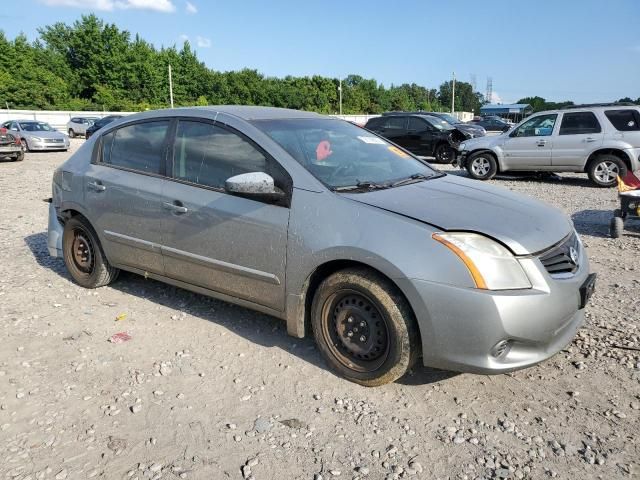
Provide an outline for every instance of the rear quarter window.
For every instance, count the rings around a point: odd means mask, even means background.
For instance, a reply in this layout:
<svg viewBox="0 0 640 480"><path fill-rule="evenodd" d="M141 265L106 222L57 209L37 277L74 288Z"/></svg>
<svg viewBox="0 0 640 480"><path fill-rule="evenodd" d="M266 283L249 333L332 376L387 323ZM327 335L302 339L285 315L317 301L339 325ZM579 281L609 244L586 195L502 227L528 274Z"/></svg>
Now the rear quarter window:
<svg viewBox="0 0 640 480"><path fill-rule="evenodd" d="M615 128L620 131L640 131L640 112L634 109L626 109L622 110L611 110L605 111L605 114L608 119Z"/></svg>

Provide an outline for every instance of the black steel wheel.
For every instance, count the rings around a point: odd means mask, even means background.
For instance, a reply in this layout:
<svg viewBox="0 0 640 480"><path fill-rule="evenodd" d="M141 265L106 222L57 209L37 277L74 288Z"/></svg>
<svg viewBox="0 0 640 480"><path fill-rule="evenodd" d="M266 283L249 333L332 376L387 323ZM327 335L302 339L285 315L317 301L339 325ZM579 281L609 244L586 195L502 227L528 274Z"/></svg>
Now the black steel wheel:
<svg viewBox="0 0 640 480"><path fill-rule="evenodd" d="M420 352L419 333L413 313L405 298L392 282L377 272L364 268L354 268L340 271L326 278L317 289L312 303L311 318L315 338L321 352L331 368L348 379L365 386L376 386L394 381L404 375L417 359Z"/></svg>
<svg viewBox="0 0 640 480"><path fill-rule="evenodd" d="M450 146L446 144L441 144L436 147L434 154L435 158L438 163L447 164L452 163L455 159L455 150Z"/></svg>
<svg viewBox="0 0 640 480"><path fill-rule="evenodd" d="M111 266L106 259L99 243L97 236L88 221L79 215L69 219L65 224L63 235L63 255L66 267L73 278L77 283L86 288L95 288L109 284L118 276L119 270Z"/></svg>

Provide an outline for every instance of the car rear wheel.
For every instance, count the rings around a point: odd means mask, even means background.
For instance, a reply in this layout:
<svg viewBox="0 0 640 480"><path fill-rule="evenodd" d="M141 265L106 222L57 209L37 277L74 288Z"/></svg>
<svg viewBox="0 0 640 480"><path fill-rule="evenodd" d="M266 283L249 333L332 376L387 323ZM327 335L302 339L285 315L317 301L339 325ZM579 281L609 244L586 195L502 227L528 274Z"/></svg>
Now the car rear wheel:
<svg viewBox="0 0 640 480"><path fill-rule="evenodd" d="M73 129L69 129L68 132L70 138L75 138L76 136L76 135Z"/></svg>
<svg viewBox="0 0 640 480"><path fill-rule="evenodd" d="M27 140L24 138L22 138L21 141L21 143L23 147L24 151L25 151L29 152L30 150Z"/></svg>
<svg viewBox="0 0 640 480"><path fill-rule="evenodd" d="M452 163L455 158L455 150L450 146L445 144L441 144L436 147L434 154L435 158L438 163L448 164Z"/></svg>
<svg viewBox="0 0 640 480"><path fill-rule="evenodd" d="M80 285L86 288L97 288L109 284L117 278L119 270L109 264L105 257L96 234L93 229L83 217L76 216L69 219L65 224L63 234L63 255L65 264L73 279Z"/></svg>
<svg viewBox="0 0 640 480"><path fill-rule="evenodd" d="M624 162L616 156L608 154L598 155L589 165L587 173L591 181L600 187L611 187L616 185L618 176L624 177L627 173L627 168Z"/></svg>
<svg viewBox="0 0 640 480"><path fill-rule="evenodd" d="M401 377L412 367L419 356L420 348L418 329L413 313L406 300L393 284L380 274L364 268L355 268L340 271L328 277L321 283L313 299L311 317L314 335L320 351L331 368L342 376L356 383L366 386L379 386L396 380Z"/></svg>
<svg viewBox="0 0 640 480"><path fill-rule="evenodd" d="M492 154L485 152L479 152L470 156L466 163L466 167L469 174L472 178L480 180L488 180L494 177L497 172L497 163L495 158Z"/></svg>

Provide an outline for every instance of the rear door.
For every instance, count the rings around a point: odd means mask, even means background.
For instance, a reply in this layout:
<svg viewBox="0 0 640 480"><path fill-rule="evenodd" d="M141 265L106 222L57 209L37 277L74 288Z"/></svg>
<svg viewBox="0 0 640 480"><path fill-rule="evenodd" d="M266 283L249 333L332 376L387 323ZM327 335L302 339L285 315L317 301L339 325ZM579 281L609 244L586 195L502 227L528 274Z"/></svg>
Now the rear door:
<svg viewBox="0 0 640 480"><path fill-rule="evenodd" d="M604 133L599 121L594 113L589 111L585 111L579 112L572 111L563 113L558 134L554 139L552 153L552 165L555 167L583 170L587 159L591 153L602 145L604 137Z"/></svg>
<svg viewBox="0 0 640 480"><path fill-rule="evenodd" d="M547 170L551 169L552 150L558 114L546 114L532 117L511 132L507 137L502 147L505 167L510 170Z"/></svg>
<svg viewBox="0 0 640 480"><path fill-rule="evenodd" d="M397 115L391 115L384 117L385 121L379 133L384 137L395 143L404 147L407 147L410 142L407 137L407 125L408 117Z"/></svg>
<svg viewBox="0 0 640 480"><path fill-rule="evenodd" d="M416 155L429 156L433 154L434 146L434 128L424 119L417 117L408 117L408 125L407 134L404 147Z"/></svg>
<svg viewBox="0 0 640 480"><path fill-rule="evenodd" d="M106 254L111 263L160 274L164 272L163 259L160 248L162 241L162 224L166 217L162 202L162 190L166 168L166 159L171 119L154 119L122 126L103 135L99 141L97 153L86 175L84 185L85 203L91 223L97 231Z"/></svg>
<svg viewBox="0 0 640 480"><path fill-rule="evenodd" d="M290 193L291 182L285 171L253 142L227 126L198 119L179 119L173 144L171 173L163 191L164 221L166 228L163 251L166 276L271 308L280 311L284 311L287 233L289 218L289 206L273 204L227 194L224 189L226 179L238 174L252 172L265 172L274 177L277 186Z"/></svg>

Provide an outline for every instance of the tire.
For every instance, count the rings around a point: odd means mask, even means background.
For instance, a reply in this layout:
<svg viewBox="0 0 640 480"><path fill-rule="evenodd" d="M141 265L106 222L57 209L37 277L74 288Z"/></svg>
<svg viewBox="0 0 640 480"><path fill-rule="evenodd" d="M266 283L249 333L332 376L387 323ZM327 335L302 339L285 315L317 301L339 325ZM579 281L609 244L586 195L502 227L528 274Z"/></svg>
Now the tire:
<svg viewBox="0 0 640 480"><path fill-rule="evenodd" d="M19 162L24 160L25 155L24 151L21 151L16 157L14 160L14 161Z"/></svg>
<svg viewBox="0 0 640 480"><path fill-rule="evenodd" d="M23 138L21 138L21 144L23 145L24 149L24 151L29 152L30 150L27 140Z"/></svg>
<svg viewBox="0 0 640 480"><path fill-rule="evenodd" d="M451 164L455 159L455 150L449 145L442 143L437 146L434 153L435 158L438 163L447 164Z"/></svg>
<svg viewBox="0 0 640 480"><path fill-rule="evenodd" d="M404 297L390 281L378 273L365 268L353 268L340 271L328 277L320 284L312 302L311 321L315 339L321 353L332 370L349 380L367 387L379 386L396 380L401 377L413 366L420 355L420 345L418 329L412 310Z"/></svg>
<svg viewBox="0 0 640 480"><path fill-rule="evenodd" d="M615 239L619 238L623 235L624 225L624 221L621 217L615 216L610 220L610 236Z"/></svg>
<svg viewBox="0 0 640 480"><path fill-rule="evenodd" d="M609 154L603 154L597 156L594 160L590 162L587 171L590 180L596 185L603 188L612 187L617 184L617 176L624 177L627 173L627 168L624 162L617 156Z"/></svg>
<svg viewBox="0 0 640 480"><path fill-rule="evenodd" d="M118 269L110 265L104 255L97 236L87 220L80 216L76 216L71 218L65 223L62 242L64 262L74 281L83 287L91 289L107 285L115 280L119 273Z"/></svg>
<svg viewBox="0 0 640 480"><path fill-rule="evenodd" d="M478 180L488 180L494 177L497 173L497 162L495 157L493 154L486 152L481 152L470 155L466 162L466 169L471 177Z"/></svg>
<svg viewBox="0 0 640 480"><path fill-rule="evenodd" d="M73 129L69 129L68 132L69 137L72 138L76 138L76 135Z"/></svg>

